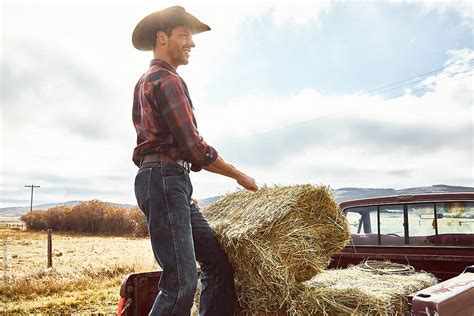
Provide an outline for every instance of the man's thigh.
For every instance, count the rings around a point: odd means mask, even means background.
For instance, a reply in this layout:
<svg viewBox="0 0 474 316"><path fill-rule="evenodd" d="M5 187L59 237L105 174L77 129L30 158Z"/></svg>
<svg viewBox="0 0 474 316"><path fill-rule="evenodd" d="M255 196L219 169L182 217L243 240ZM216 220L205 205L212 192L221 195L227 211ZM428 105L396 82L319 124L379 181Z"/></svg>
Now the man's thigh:
<svg viewBox="0 0 474 316"><path fill-rule="evenodd" d="M191 216L192 232L194 243L196 259L201 265L216 263L220 261L227 261L227 257L225 253L221 248L218 242L216 235L203 215L194 204L191 207Z"/></svg>
<svg viewBox="0 0 474 316"><path fill-rule="evenodd" d="M194 247L192 237L190 207L190 183L187 173L183 173L183 169L179 166L174 166L158 165L152 169L149 183L144 183L149 185L149 201L143 205L146 210L147 219L152 246L161 268L174 267L177 261L185 265L195 266Z"/></svg>

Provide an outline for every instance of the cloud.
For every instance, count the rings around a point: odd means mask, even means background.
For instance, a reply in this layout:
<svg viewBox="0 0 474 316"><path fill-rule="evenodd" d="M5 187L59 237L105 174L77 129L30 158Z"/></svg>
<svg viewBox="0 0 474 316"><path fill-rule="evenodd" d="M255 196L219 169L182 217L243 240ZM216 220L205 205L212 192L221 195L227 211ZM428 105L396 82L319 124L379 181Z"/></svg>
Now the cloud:
<svg viewBox="0 0 474 316"><path fill-rule="evenodd" d="M216 141L222 140L222 131L226 130L226 135L234 138L248 136L260 135L293 125L297 128L299 124L323 119L352 122L355 120L373 122L380 124L399 124L403 126L425 126L431 129L449 129L472 124L470 119L472 108L472 77L473 67L469 62L472 50L449 51L451 57L444 70L438 74L427 78L417 85L414 90L424 89L421 94L407 93L397 98L386 100L384 95L355 94L349 95L323 95L313 88L303 89L300 93L286 98L267 96L244 96L232 99L225 106L209 108L198 109L202 125L207 134L218 135ZM464 63L464 70L458 69L460 63ZM223 118L217 121L212 117L218 117ZM450 113L446 115L448 108Z"/></svg>
<svg viewBox="0 0 474 316"><path fill-rule="evenodd" d="M472 24L474 22L473 7L472 1L460 0L452 0L448 1L440 0L423 0L422 5L425 10L436 10L439 14L443 14L450 10L454 10L460 16L464 19L466 23Z"/></svg>
<svg viewBox="0 0 474 316"><path fill-rule="evenodd" d="M237 2L207 3L206 4L190 1L183 4L188 10L210 25L212 30L194 37L197 46L192 51L192 67L179 68L179 72L186 80L194 92L193 98L199 97L199 91L205 91L215 85L214 78L216 67L220 62L227 64L229 55L242 50L246 45L242 42L249 39L242 38L242 34L253 24L260 25L269 22L272 27L280 30L287 27L297 26L301 28L308 27L319 27L321 23L321 17L331 9L333 1L329 0L320 0L316 1L304 0L291 2L283 0L265 1L257 1L246 0ZM255 34L257 42L261 36L271 36L268 34Z"/></svg>
<svg viewBox="0 0 474 316"><path fill-rule="evenodd" d="M460 184L473 186L474 178L472 172L473 150L472 138L473 132L472 65L470 61L474 57L472 49L447 52L449 57L442 72L427 78L418 84L416 89L426 88L420 95L409 93L394 99L386 99L382 96L361 94L347 95L323 95L314 89L304 89L299 94L282 99L269 96L250 96L236 98L220 109L201 115L205 132L225 159L238 162L242 169L255 174L258 180L270 183L296 183L301 182L326 183L335 186L365 186L402 187L456 181Z"/></svg>
<svg viewBox="0 0 474 316"><path fill-rule="evenodd" d="M40 42L15 42L5 41L1 66L1 83L3 111L8 133L11 129L50 125L69 133L80 135L86 138L98 138L107 136L108 131L106 126L97 118L106 115L109 101L106 97L106 91L105 84L97 77L86 69L80 67L72 60L60 53L43 48Z"/></svg>
<svg viewBox="0 0 474 316"><path fill-rule="evenodd" d="M11 203L15 202L18 205L29 205L30 201L30 188L25 188L24 185L30 185L24 179L32 179L34 185L41 185L34 192L34 204L47 203L54 201L82 200L99 199L108 201L117 199L121 194L124 198L117 200L125 202L133 203L133 182L132 184L133 175L125 173L119 176L112 176L108 174L101 175L96 171L83 170L75 175L68 171L53 173L49 170L42 172L20 169L2 172L2 177L7 180L1 184L0 189L2 194L1 207L16 205ZM123 183L128 183L128 185L123 185Z"/></svg>
<svg viewBox="0 0 474 316"><path fill-rule="evenodd" d="M449 13L454 12L462 18L464 22L469 25L473 25L474 20L473 9L473 5L471 1L461 0L424 0L420 1L406 0L389 0L389 2L398 4L402 4L406 3L416 5L422 10L422 12L428 13L435 12L441 16L443 16Z"/></svg>
<svg viewBox="0 0 474 316"><path fill-rule="evenodd" d="M289 23L301 26L309 25L313 24L318 25L320 24L320 18L323 13L327 13L330 9L333 2L336 1L326 0L321 0L317 1L297 1L295 2L279 1L275 3L272 11L272 15L274 23L279 26Z"/></svg>
<svg viewBox="0 0 474 316"><path fill-rule="evenodd" d="M23 185L33 182L42 186L41 191L36 200L42 202L61 199L65 197L73 199L82 199L93 196L123 201L132 200L133 194L129 183L133 177L134 169L131 163L131 152L134 144L133 129L129 116L130 112L131 91L112 88L106 77L99 77L92 68L85 67L76 61L73 56L44 46L40 40L23 41L19 39L4 41L1 75L2 133L2 200L12 200L16 196L28 196L24 194ZM114 175L128 177L129 181L120 180L110 181L109 176Z"/></svg>
<svg viewBox="0 0 474 316"><path fill-rule="evenodd" d="M294 157L312 147L317 147L336 151L340 148L349 147L357 147L367 151L384 153L401 152L412 155L428 152L435 153L447 143L452 150L461 151L470 146L472 126L468 124L451 129L441 129L429 126L412 125L401 122L392 123L362 120L346 120L323 118L280 129L274 132L246 137L228 139L219 146L231 160L237 160L246 165L254 165L260 167L272 167L273 163L288 157Z"/></svg>

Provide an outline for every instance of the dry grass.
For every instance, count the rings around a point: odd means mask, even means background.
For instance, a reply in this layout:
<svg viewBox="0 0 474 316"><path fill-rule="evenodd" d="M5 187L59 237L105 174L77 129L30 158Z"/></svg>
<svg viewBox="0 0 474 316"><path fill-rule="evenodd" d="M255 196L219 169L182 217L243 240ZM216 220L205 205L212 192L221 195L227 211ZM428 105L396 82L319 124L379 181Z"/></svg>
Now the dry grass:
<svg viewBox="0 0 474 316"><path fill-rule="evenodd" d="M437 279L428 273L418 272L405 275L389 274L378 274L361 270L355 267L339 270L327 270L302 284L302 290L292 303L292 315L385 315L403 315L408 309L407 295L437 283Z"/></svg>
<svg viewBox="0 0 474 316"><path fill-rule="evenodd" d="M331 191L326 187L316 187L309 185L298 185L282 187L265 187L255 193L241 191L229 194L203 211L216 233L234 268L239 314L249 314L286 311L289 305L291 294L301 281L307 280L327 267L331 256L341 250L350 238L347 222L334 200Z"/></svg>
<svg viewBox="0 0 474 316"><path fill-rule="evenodd" d="M0 307L0 313L10 315L13 313L24 314L26 313L31 314L43 313L50 314L72 314L89 315L94 313L107 314L111 314L116 313L118 305L118 290L121 280L117 278L106 282L101 282L89 288L67 292L58 293L47 296L39 296L35 299L14 301L11 301L5 304L3 309Z"/></svg>
<svg viewBox="0 0 474 316"><path fill-rule="evenodd" d="M110 302L116 309L117 305L119 286L124 275L132 272L153 270L158 268L153 257L149 239L134 239L119 237L106 237L71 235L53 233L53 269L46 269L47 261L47 234L43 232L18 231L2 229L0 233L0 240L7 241L6 249L8 255L3 259L2 272L3 277L0 286L3 303L7 302L5 310L0 308L0 311L29 313L34 312L105 312L110 312L112 306L107 306L106 302ZM1 252L5 252L5 244Z"/></svg>

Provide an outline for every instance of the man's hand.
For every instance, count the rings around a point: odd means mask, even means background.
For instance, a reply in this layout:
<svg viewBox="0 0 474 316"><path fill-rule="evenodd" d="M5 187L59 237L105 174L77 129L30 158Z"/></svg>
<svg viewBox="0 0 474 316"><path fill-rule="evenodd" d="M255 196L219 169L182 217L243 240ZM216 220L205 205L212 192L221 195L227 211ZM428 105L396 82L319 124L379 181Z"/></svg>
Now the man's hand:
<svg viewBox="0 0 474 316"><path fill-rule="evenodd" d="M199 210L199 201L196 199L192 197L191 199L192 201Z"/></svg>
<svg viewBox="0 0 474 316"><path fill-rule="evenodd" d="M207 170L207 171L223 175L235 179L238 183L240 185L246 189L254 192L258 190L258 186L256 185L255 180L244 173L238 170L232 165L227 163L219 156L212 164L208 166L204 166L203 169Z"/></svg>
<svg viewBox="0 0 474 316"><path fill-rule="evenodd" d="M250 177L247 175L243 173L241 173L241 175L236 179L239 185L240 185L243 187L247 190L252 191L254 192L258 190L258 187L255 182L255 179Z"/></svg>

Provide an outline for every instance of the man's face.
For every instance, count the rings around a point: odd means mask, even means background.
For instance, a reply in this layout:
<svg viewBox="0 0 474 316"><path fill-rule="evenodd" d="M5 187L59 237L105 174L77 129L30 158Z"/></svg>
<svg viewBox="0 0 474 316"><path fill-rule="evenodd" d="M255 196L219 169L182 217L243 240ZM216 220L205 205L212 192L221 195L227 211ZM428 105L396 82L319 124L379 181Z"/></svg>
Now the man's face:
<svg viewBox="0 0 474 316"><path fill-rule="evenodd" d="M195 46L194 42L192 40L192 33L189 27L183 26L179 26L172 29L170 36L168 37L167 52L168 55L172 64L176 67L180 65L184 65L188 64L189 57L191 48Z"/></svg>

